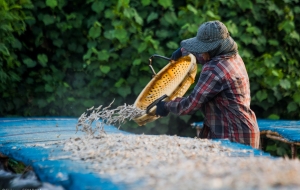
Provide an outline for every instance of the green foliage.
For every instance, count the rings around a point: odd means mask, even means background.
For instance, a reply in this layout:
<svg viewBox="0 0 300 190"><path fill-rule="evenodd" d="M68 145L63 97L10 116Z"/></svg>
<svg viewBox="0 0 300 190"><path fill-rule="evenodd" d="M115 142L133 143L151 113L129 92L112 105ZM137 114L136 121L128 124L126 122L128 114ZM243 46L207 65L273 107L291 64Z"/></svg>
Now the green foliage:
<svg viewBox="0 0 300 190"><path fill-rule="evenodd" d="M252 1L248 0L194 1L189 0L183 1L165 0L161 1L137 0L120 0L116 1L102 0L73 1L61 0L37 0L32 2L24 0L20 1L13 0L7 1L0 0L0 31L0 90L1 94L0 105L0 116L73 116L77 117L85 111L88 107L100 105L107 105L115 98L114 105L133 104L140 92L151 79L151 72L148 66L148 58L154 54L169 56L179 47L180 41L187 38L194 37L200 24L206 21L218 19L225 23L233 37L239 45L239 51L245 62L250 77L252 97L252 107L259 118L284 119L299 119L300 94L299 59L300 52L299 45L300 7L297 1ZM126 124L123 129L144 133L163 133L185 135L194 135L188 128L191 122L204 119L199 112L183 120L182 117L170 116L164 119L160 119L144 127L138 127L133 123ZM159 71L167 62L154 60L154 68Z"/></svg>
<svg viewBox="0 0 300 190"><path fill-rule="evenodd" d="M11 83L15 83L21 81L21 77L20 77L18 72L14 70L21 65L20 61L17 58L17 54L14 52L21 50L23 46L18 36L25 31L26 26L25 21L30 19L30 15L27 11L28 8L32 8L32 4L31 4L30 0L16 1L18 0L10 0L8 1L0 0L0 88L2 93L5 88L5 85L9 85Z"/></svg>
<svg viewBox="0 0 300 190"><path fill-rule="evenodd" d="M229 29L232 35L239 45L240 52L246 64L249 74L251 84L252 100L252 105L258 116L262 118L266 118L277 119L281 118L290 119L298 119L300 115L297 111L300 104L296 101L299 93L299 72L297 72L299 66L299 62L296 57L299 56L299 49L297 45L299 42L299 7L295 1L287 1L283 2L275 1L267 1L269 2L258 1L254 7L250 1L222 1L222 5L232 8L237 7L236 11L232 11L235 17L231 15L224 18Z"/></svg>
<svg viewBox="0 0 300 190"><path fill-rule="evenodd" d="M26 168L26 167L23 163L10 158L9 157L8 164L11 168L12 168L15 173L22 173L20 174L24 173L24 172Z"/></svg>
<svg viewBox="0 0 300 190"><path fill-rule="evenodd" d="M264 145L263 150L269 152L271 155L276 156L283 157L287 157L292 158L291 147L291 145L283 142L270 139L266 138L264 138ZM298 152L300 151L300 147L298 145L296 148L297 153ZM298 153L298 157L300 160L300 156Z"/></svg>

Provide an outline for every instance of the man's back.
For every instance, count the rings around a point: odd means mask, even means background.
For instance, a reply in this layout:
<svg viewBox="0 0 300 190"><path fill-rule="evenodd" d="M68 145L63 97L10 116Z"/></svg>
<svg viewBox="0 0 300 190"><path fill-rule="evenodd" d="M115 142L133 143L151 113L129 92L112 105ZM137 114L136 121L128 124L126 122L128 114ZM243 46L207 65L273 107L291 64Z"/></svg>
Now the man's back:
<svg viewBox="0 0 300 190"><path fill-rule="evenodd" d="M217 56L203 66L203 72L211 72L215 75L214 78L218 81L214 87L214 88L220 92L205 103L202 110L205 116L205 124L211 128L210 138L228 138L232 141L252 145L257 148L259 144L254 136L258 136L259 132L256 119L254 112L250 108L250 89L248 75L243 61L240 56L237 54L233 56Z"/></svg>

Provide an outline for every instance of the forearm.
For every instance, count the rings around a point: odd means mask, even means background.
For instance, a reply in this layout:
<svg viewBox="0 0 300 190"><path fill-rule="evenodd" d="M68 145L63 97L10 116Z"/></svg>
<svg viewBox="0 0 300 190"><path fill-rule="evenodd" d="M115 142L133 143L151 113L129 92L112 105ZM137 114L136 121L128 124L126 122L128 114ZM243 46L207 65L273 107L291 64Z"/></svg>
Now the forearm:
<svg viewBox="0 0 300 190"><path fill-rule="evenodd" d="M186 97L178 98L172 101L166 102L165 106L168 111L177 115L184 115L191 114L200 109L201 108L201 104L192 94Z"/></svg>
<svg viewBox="0 0 300 190"><path fill-rule="evenodd" d="M205 103L209 101L217 95L222 89L222 85L219 80L219 79L213 72L208 69L208 71L203 71L200 75L200 77L197 83L192 92L189 96L181 98L177 98L174 100L166 103L165 105L166 109L175 114L179 115L183 115L190 114L200 109Z"/></svg>

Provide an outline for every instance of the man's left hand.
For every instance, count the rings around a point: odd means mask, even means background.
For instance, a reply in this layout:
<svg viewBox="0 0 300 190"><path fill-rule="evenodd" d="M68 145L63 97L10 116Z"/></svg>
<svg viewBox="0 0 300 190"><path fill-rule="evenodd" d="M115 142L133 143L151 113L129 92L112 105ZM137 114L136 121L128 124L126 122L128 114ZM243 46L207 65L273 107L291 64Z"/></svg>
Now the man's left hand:
<svg viewBox="0 0 300 190"><path fill-rule="evenodd" d="M178 48L177 50L172 53L171 60L176 61L181 57L182 57L182 55L181 48Z"/></svg>

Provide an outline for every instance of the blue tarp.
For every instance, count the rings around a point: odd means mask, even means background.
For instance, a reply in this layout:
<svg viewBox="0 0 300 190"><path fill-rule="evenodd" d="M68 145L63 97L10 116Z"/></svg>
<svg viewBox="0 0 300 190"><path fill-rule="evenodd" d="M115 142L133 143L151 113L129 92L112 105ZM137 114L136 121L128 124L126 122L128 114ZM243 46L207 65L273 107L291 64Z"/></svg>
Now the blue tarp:
<svg viewBox="0 0 300 190"><path fill-rule="evenodd" d="M62 151L62 144L55 144L55 142L67 139L71 137L75 137L83 135L82 131L76 133L77 118L0 118L0 152L16 160L21 161L25 164L32 166L35 172L42 182L48 182L56 185L60 185L67 189L75 189L79 190L84 189L89 189L93 190L100 189L109 189L114 190L123 189L127 189L125 184L115 184L109 180L101 178L101 177L93 172L92 166L85 162L79 160L77 161L64 158L64 156L72 154L70 152ZM225 146L234 149L229 156L247 156L251 155L256 156L270 156L270 155L259 150L253 149L249 146L230 142L227 140L218 140ZM113 126L105 126L106 133L115 133L130 134L120 130ZM45 146L35 146L39 143Z"/></svg>
<svg viewBox="0 0 300 190"><path fill-rule="evenodd" d="M76 189L81 190L92 189L107 189L114 190L125 189L124 184L113 184L110 180L104 179L93 173L88 164L81 161L76 161L68 159L63 159L64 155L72 153L68 152L62 151L62 145L53 145L54 142L82 135L82 132L76 132L77 119L73 118L0 118L0 152L16 160L21 161L26 165L32 166L35 172L41 181L63 186L66 189ZM104 130L108 133L126 133L112 126L106 126ZM49 146L43 147L33 145L38 143L49 144Z"/></svg>
<svg viewBox="0 0 300 190"><path fill-rule="evenodd" d="M258 119L258 124L260 131L269 131L276 132L284 138L291 142L300 142L300 121L286 120L272 120ZM196 122L192 124L194 125L197 126L202 126L203 122Z"/></svg>
<svg viewBox="0 0 300 190"><path fill-rule="evenodd" d="M277 121L271 120L258 120L258 124L261 131L268 131L276 132L284 138L291 142L300 142L300 121L295 121L281 120Z"/></svg>

